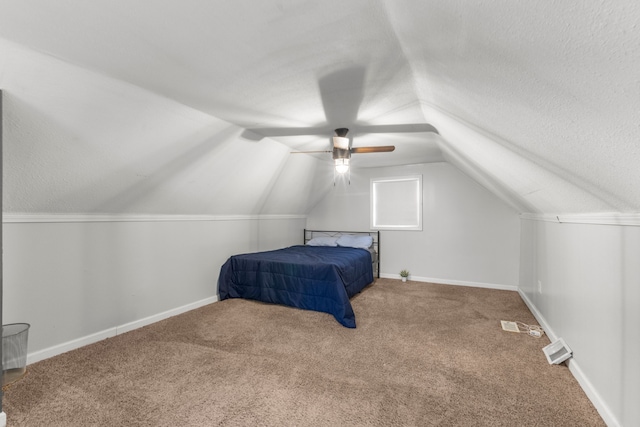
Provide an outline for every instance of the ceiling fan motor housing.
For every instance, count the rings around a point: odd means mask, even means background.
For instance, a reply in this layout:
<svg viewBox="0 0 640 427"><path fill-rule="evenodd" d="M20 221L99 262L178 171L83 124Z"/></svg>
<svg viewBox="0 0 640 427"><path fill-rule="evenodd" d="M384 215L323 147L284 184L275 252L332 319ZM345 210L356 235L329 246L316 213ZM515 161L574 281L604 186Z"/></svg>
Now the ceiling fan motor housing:
<svg viewBox="0 0 640 427"><path fill-rule="evenodd" d="M335 131L336 136L341 137L346 137L347 134L349 130L348 128L336 128Z"/></svg>
<svg viewBox="0 0 640 427"><path fill-rule="evenodd" d="M351 155L351 151L348 149L342 149L335 147L333 149L333 158L334 160L339 159L350 159Z"/></svg>

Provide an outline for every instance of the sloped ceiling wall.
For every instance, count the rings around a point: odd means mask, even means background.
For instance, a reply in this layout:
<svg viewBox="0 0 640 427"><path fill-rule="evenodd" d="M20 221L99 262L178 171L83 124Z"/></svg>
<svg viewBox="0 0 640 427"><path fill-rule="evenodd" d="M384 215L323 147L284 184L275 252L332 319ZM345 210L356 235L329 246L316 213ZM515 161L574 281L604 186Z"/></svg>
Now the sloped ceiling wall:
<svg viewBox="0 0 640 427"><path fill-rule="evenodd" d="M626 1L613 3L565 1L541 2L476 2L454 1L436 7L432 2L414 2L410 8L394 2L388 4L398 37L412 66L427 120L436 124L446 142L443 146L447 159L476 177L480 175L502 188L527 212L559 212L636 211L640 208L639 162L640 158L640 81L637 74L640 61L640 5L636 2ZM416 27L430 28L427 38Z"/></svg>
<svg viewBox="0 0 640 427"><path fill-rule="evenodd" d="M640 127L637 120L640 109L640 7L632 0L613 2L552 1L510 2L360 0L348 1L147 1L129 2L64 0L60 2L0 0L0 49L0 82L7 97L5 208L18 212L126 212L220 214L307 212L327 188L327 162L314 156L289 156L290 149L323 149L333 128L430 122L439 132L376 135L355 131L353 145L396 144L396 153L353 158L355 168L447 160L452 163L523 213L640 212ZM311 126L321 135L298 136L296 129ZM289 136L266 138L274 128Z"/></svg>
<svg viewBox="0 0 640 427"><path fill-rule="evenodd" d="M260 213L267 194L278 193L273 188L280 171L291 169L289 148L267 138L257 142L243 138L241 128L140 88L23 48L0 39L0 86L5 87L4 130L4 211L12 213L121 213L227 215ZM305 175L296 178L298 185L285 189L291 200L281 200L278 213L298 214L306 212L307 206L298 200L309 200L308 182L314 179L307 174L319 160L308 159Z"/></svg>

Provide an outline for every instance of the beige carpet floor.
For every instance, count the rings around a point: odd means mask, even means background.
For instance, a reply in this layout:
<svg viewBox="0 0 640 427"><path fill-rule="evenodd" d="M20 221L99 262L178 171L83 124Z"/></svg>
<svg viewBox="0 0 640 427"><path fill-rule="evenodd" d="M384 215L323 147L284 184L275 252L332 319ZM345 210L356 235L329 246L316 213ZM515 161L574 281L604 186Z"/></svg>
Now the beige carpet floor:
<svg viewBox="0 0 640 427"><path fill-rule="evenodd" d="M379 279L352 299L358 328L344 329L331 315L244 300L225 300L29 366L28 375L5 392L4 406L9 426L441 426L603 426L602 420L565 365L548 365L541 348L550 340L502 331L499 320L518 320L530 324L536 321L516 292Z"/></svg>

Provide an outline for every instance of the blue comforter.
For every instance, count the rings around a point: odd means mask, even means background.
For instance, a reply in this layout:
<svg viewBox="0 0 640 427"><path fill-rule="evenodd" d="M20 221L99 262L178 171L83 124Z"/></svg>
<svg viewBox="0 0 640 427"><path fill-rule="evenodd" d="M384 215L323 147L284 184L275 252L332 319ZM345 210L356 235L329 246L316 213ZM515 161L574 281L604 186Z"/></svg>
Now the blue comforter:
<svg viewBox="0 0 640 427"><path fill-rule="evenodd" d="M244 298L285 305L332 314L345 327L356 328L355 316L349 299L373 281L372 255L367 250L343 247L324 247L299 245L271 251L231 256L222 267L218 281L220 300L231 298Z"/></svg>

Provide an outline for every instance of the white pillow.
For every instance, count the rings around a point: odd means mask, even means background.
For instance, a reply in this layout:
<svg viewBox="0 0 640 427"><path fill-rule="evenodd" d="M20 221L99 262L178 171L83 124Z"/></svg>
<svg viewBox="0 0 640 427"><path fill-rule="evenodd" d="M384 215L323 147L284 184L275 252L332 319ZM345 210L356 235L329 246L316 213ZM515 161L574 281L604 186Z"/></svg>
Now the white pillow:
<svg viewBox="0 0 640 427"><path fill-rule="evenodd" d="M364 235L342 235L337 241L337 245L343 247L349 247L367 249L371 247L373 242L372 236Z"/></svg>
<svg viewBox="0 0 640 427"><path fill-rule="evenodd" d="M307 245L312 246L329 246L334 247L338 246L337 242L338 238L336 237L317 237L312 239L307 242Z"/></svg>

